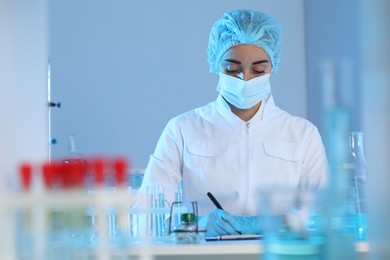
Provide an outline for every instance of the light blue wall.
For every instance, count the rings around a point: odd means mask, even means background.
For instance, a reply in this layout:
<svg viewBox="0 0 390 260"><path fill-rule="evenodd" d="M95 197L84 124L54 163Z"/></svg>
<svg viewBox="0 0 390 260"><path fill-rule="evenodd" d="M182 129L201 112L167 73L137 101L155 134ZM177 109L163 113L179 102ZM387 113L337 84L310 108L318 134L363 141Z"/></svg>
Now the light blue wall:
<svg viewBox="0 0 390 260"><path fill-rule="evenodd" d="M324 136L324 117L325 109L322 77L321 66L324 61L330 62L334 69L334 75L335 101L336 105L348 107L352 112L351 115L350 130L362 130L361 125L361 111L359 102L361 90L361 86L359 78L361 72L360 55L361 43L359 37L359 1L353 0L337 1L339 0L317 1L306 0L305 5L306 29L306 40L307 52L306 51L307 67L308 105L309 119L318 126L320 131Z"/></svg>
<svg viewBox="0 0 390 260"><path fill-rule="evenodd" d="M206 52L209 32L212 25L224 12L239 8L255 9L271 13L282 22L285 32L284 45L280 70L272 79L273 94L278 105L293 114L307 117L305 60L304 9L303 0L296 1L274 0L252 0L228 1L224 0L202 1L192 1L172 0L164 1L146 0L138 1L116 0L60 0L51 2L50 13L50 50L52 73L52 101L61 102L62 108L53 110L52 125L53 136L59 143L53 146L53 157L61 157L67 154L67 134L75 132L78 150L85 155L124 155L130 157L136 168L145 167L161 132L169 119L174 116L212 101L217 97L216 89L217 77L208 72L207 56Z"/></svg>

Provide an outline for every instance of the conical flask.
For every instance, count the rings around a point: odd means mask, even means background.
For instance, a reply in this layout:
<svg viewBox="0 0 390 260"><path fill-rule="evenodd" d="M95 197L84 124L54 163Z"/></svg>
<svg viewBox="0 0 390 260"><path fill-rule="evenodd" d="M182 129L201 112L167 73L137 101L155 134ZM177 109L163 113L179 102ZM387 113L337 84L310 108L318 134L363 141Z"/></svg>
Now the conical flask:
<svg viewBox="0 0 390 260"><path fill-rule="evenodd" d="M351 205L352 205L350 214L353 220L352 223L354 231L354 235L357 240L367 240L367 177L367 164L364 151L364 136L363 132L349 132L349 155L348 166L350 182L350 193Z"/></svg>
<svg viewBox="0 0 390 260"><path fill-rule="evenodd" d="M364 152L364 145L363 140L364 136L363 132L350 132L349 135L350 159L349 163L351 172L351 183L354 191L355 203L355 213L359 214L363 214L367 213L367 164Z"/></svg>

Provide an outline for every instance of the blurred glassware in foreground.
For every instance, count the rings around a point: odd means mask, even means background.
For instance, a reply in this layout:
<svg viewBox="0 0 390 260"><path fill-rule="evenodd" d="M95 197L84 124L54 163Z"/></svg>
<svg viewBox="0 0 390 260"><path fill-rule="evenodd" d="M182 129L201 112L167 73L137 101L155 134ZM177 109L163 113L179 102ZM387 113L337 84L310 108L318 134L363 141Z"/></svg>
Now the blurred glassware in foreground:
<svg viewBox="0 0 390 260"><path fill-rule="evenodd" d="M79 250L98 250L102 244L110 247L126 246L133 240L136 233L126 231L133 230L137 225L136 220L127 221L132 214L132 207L135 202L136 193L130 186L128 173L131 172L130 163L126 159L118 157L114 158L68 158L49 162L45 162L34 167L29 163L20 165L19 174L19 179L22 189L19 193L12 195L15 203L9 205L11 213L15 215L15 248L19 248L16 252L23 260L36 251L42 252L52 260L59 251L71 255ZM41 259L36 253L33 259Z"/></svg>
<svg viewBox="0 0 390 260"><path fill-rule="evenodd" d="M301 190L291 189L284 187L274 187L271 189L267 189L260 192L260 209L263 217L264 247L264 259L268 260L272 260L276 259L281 260L324 259L325 253L324 248L326 236L326 197L324 192L309 190Z"/></svg>
<svg viewBox="0 0 390 260"><path fill-rule="evenodd" d="M344 167L347 172L350 179L348 190L349 206L348 211L352 218L351 222L355 238L359 240L367 240L367 202L367 163L365 158L364 149L363 132L350 132L348 136L349 146L349 155L345 164Z"/></svg>

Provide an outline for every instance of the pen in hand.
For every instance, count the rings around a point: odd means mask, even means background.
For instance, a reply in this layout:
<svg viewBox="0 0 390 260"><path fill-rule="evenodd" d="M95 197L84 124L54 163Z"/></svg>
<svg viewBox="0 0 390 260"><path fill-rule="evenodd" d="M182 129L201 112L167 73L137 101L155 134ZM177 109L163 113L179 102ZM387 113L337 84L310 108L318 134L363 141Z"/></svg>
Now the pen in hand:
<svg viewBox="0 0 390 260"><path fill-rule="evenodd" d="M211 192L207 192L207 195L213 203L218 209L223 210L223 208L220 204L212 194ZM236 231L239 232L237 233L241 235L242 233L240 231Z"/></svg>
<svg viewBox="0 0 390 260"><path fill-rule="evenodd" d="M217 208L223 210L222 206L220 204L216 199L211 193L212 192L207 192L207 195L213 203Z"/></svg>

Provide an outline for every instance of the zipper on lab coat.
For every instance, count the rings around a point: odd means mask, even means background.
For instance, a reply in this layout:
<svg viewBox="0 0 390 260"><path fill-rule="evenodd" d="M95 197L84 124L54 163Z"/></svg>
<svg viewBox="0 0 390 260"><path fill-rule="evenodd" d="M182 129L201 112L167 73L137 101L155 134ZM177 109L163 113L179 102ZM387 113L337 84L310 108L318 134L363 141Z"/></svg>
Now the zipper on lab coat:
<svg viewBox="0 0 390 260"><path fill-rule="evenodd" d="M250 124L248 121L246 124L246 140L245 147L246 145L245 158L245 170L247 181L246 194L245 203L245 207L244 211L246 212L248 211L249 189L249 156L250 151L249 146L249 136Z"/></svg>

